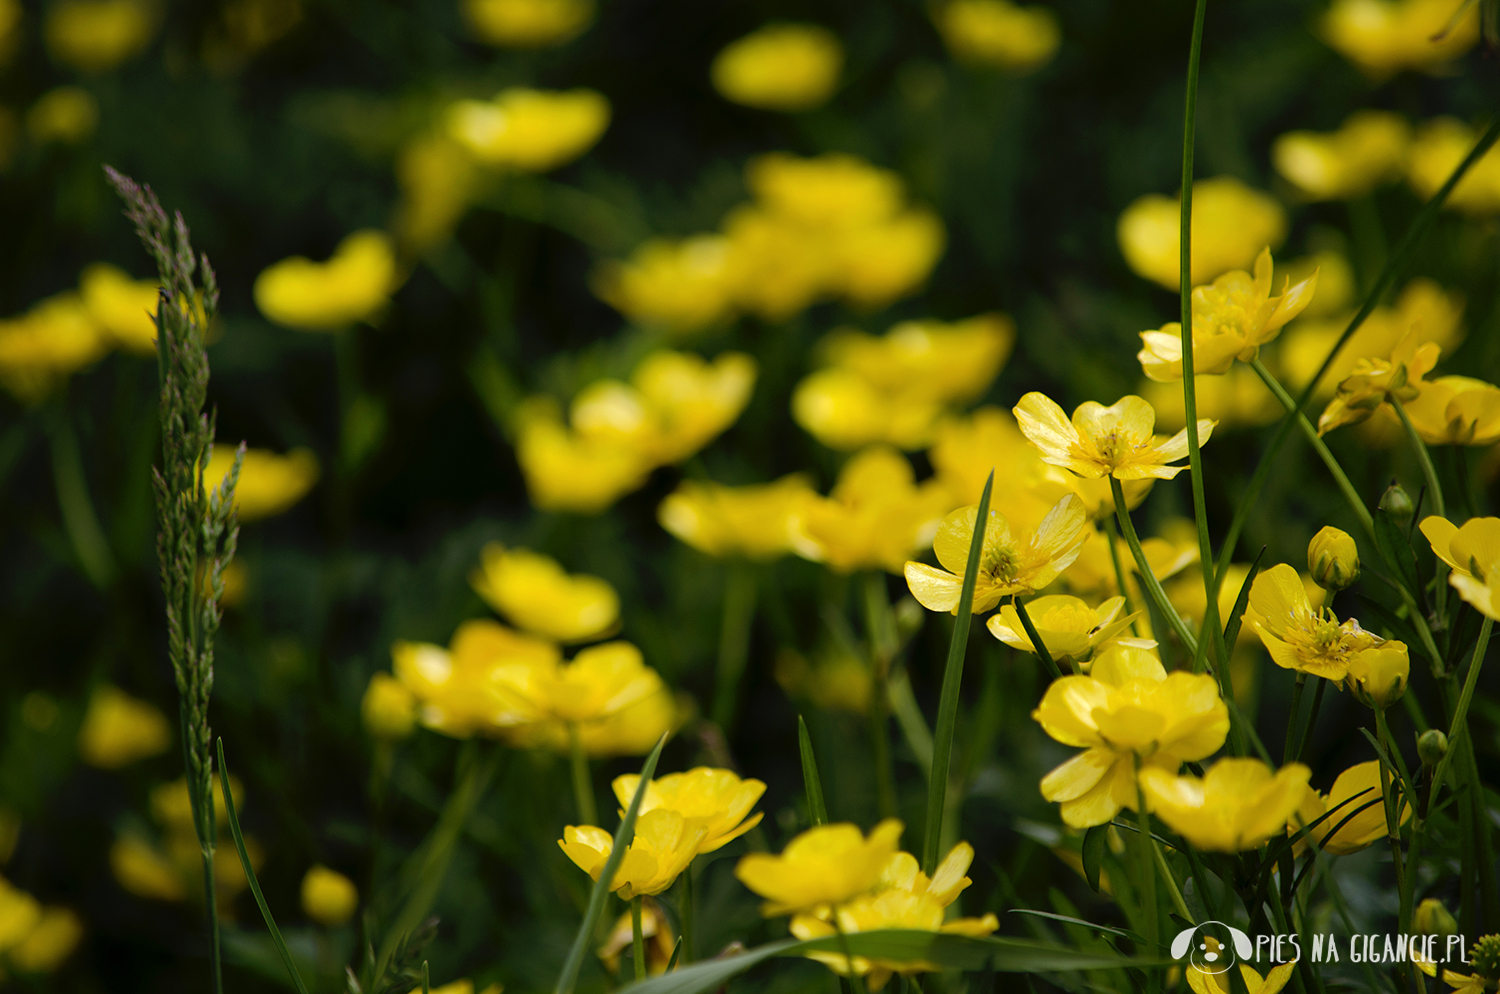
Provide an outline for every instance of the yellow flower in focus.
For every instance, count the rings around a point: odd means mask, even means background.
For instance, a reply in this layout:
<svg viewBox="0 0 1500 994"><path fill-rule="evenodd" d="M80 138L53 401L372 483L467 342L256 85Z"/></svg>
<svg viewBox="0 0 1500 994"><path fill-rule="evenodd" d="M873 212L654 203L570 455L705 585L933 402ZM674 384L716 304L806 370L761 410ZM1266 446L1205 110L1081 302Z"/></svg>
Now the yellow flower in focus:
<svg viewBox="0 0 1500 994"><path fill-rule="evenodd" d="M1312 201L1353 199L1368 194L1377 186L1399 176L1403 170L1411 137L1411 128L1400 115L1385 111L1361 110L1348 117L1338 131L1327 133L1295 131L1281 135L1272 146L1272 160L1279 173L1293 184L1305 198Z"/></svg>
<svg viewBox="0 0 1500 994"><path fill-rule="evenodd" d="M1256 373L1248 366L1232 365L1226 373L1219 375L1200 374L1195 377L1195 401L1198 415L1222 429L1234 427L1255 427L1275 422L1285 411ZM1180 429L1185 426L1185 401L1180 376L1171 381L1144 380L1140 385L1140 394L1153 408L1157 415L1157 426L1165 430Z"/></svg>
<svg viewBox="0 0 1500 994"><path fill-rule="evenodd" d="M39 302L23 315L0 321L0 384L25 405L33 405L42 400L71 374L91 364L107 351L109 342L76 293L63 293Z"/></svg>
<svg viewBox="0 0 1500 994"><path fill-rule="evenodd" d="M1462 376L1445 376L1417 383L1418 395L1404 404L1405 411L1422 440L1429 445L1488 446L1500 440L1500 388L1484 381Z"/></svg>
<svg viewBox="0 0 1500 994"><path fill-rule="evenodd" d="M826 103L837 84L843 60L842 48L836 36L824 28L803 24L771 24L726 46L714 59L710 72L714 88L729 101L760 109L795 112L814 109Z"/></svg>
<svg viewBox="0 0 1500 994"><path fill-rule="evenodd" d="M82 921L76 913L64 907L45 907L31 932L18 943L10 948L6 955L10 965L23 972L48 973L56 971L81 942L84 930Z"/></svg>
<svg viewBox="0 0 1500 994"><path fill-rule="evenodd" d="M1429 516L1420 523L1420 529L1431 545L1435 554L1453 569L1449 581L1464 600L1491 619L1500 620L1500 559L1500 518L1488 517L1472 518L1459 528L1443 517Z"/></svg>
<svg viewBox="0 0 1500 994"><path fill-rule="evenodd" d="M471 573L470 581L476 592L497 611L523 630L560 642L591 641L617 630L619 621L619 598L613 587L604 579L584 574L567 574L553 558L523 548L507 549L499 543L488 543L481 553L481 565Z"/></svg>
<svg viewBox="0 0 1500 994"><path fill-rule="evenodd" d="M1260 346L1276 338L1282 327L1300 314L1315 294L1318 272L1293 285L1288 281L1279 295L1272 296L1272 262L1269 248L1262 250L1255 260L1253 277L1249 272L1237 270L1218 276L1211 285L1197 287L1192 291L1193 337L1193 366L1197 374L1226 374L1236 359L1249 363L1257 357ZM1180 380L1183 374L1182 330L1179 322L1170 323L1155 331L1141 332L1143 347L1137 356L1148 378L1160 381Z"/></svg>
<svg viewBox="0 0 1500 994"><path fill-rule="evenodd" d="M698 235L678 241L651 239L639 246L627 261L607 263L597 271L593 283L596 295L638 324L648 328L660 328L675 334L687 334L727 320L733 309L734 274L730 240L721 235Z"/></svg>
<svg viewBox="0 0 1500 994"><path fill-rule="evenodd" d="M855 825L847 823L820 825L803 832L790 841L781 854L749 853L741 858L735 868L735 876L754 893L766 899L761 912L767 917L837 907L876 888L889 861L896 852L903 825L896 818L880 822L866 838Z"/></svg>
<svg viewBox="0 0 1500 994"><path fill-rule="evenodd" d="M1351 374L1339 383L1333 400L1327 405L1318 422L1319 436L1339 427L1364 421L1386 403L1402 403L1415 399L1421 390L1423 377L1436 365L1440 354L1440 347L1434 342L1420 342L1414 331L1408 333L1386 359L1364 358L1357 360Z"/></svg>
<svg viewBox="0 0 1500 994"><path fill-rule="evenodd" d="M1248 268L1264 246L1277 247L1285 237L1287 225L1284 211L1273 198L1228 176L1194 182L1191 240L1191 283L1197 287L1228 271ZM1136 200L1120 215L1117 227L1118 242L1130 270L1175 292L1179 289L1180 255L1180 199L1151 193Z"/></svg>
<svg viewBox="0 0 1500 994"><path fill-rule="evenodd" d="M1357 545L1353 537L1343 530L1330 526L1324 526L1310 541L1308 550L1309 572L1316 583L1324 589L1343 590L1352 585L1358 577L1360 568Z"/></svg>
<svg viewBox="0 0 1500 994"><path fill-rule="evenodd" d="M1028 615L1051 656L1082 660L1102 645L1118 637L1126 630L1137 615L1120 616L1126 600L1121 596L1112 597L1095 608L1075 597L1064 595L1049 595L1037 598L1026 605ZM1008 645L1033 654L1038 653L1025 631L1014 605L1005 605L987 621L987 628L996 638Z"/></svg>
<svg viewBox="0 0 1500 994"><path fill-rule="evenodd" d="M1413 189L1424 199L1429 199L1442 186L1477 143L1478 133L1457 119L1445 117L1430 121L1422 126L1412 147L1408 176ZM1445 206L1475 214L1492 214L1500 211L1500 148L1492 147L1470 169L1445 200ZM1471 7L1467 20L1472 24L1477 21L1476 11Z"/></svg>
<svg viewBox="0 0 1500 994"><path fill-rule="evenodd" d="M1341 683L1353 669L1366 665L1356 660L1368 653L1396 650L1405 655L1406 645L1398 641L1388 641L1362 629L1357 620L1351 618L1340 623L1330 609L1313 610L1302 578L1290 565L1280 564L1258 574L1251 588L1245 621L1260 637L1270 655L1278 666Z"/></svg>
<svg viewBox="0 0 1500 994"><path fill-rule="evenodd" d="M1060 44L1061 36L1056 16L1048 8L1040 6L1019 6L1003 0L950 0L933 10L933 19L945 43L957 60L975 65L994 67L1019 75L1030 73L1050 62Z"/></svg>
<svg viewBox="0 0 1500 994"><path fill-rule="evenodd" d="M657 516L662 527L680 540L706 554L719 557L742 556L754 559L771 559L792 551L798 539L798 526L806 506L819 497L802 474L793 474L772 483L734 487L703 481L683 481L659 506Z"/></svg>
<svg viewBox="0 0 1500 994"><path fill-rule="evenodd" d="M1232 853L1258 848L1281 831L1304 799L1311 770L1301 763L1292 763L1274 772L1262 760L1250 758L1223 758L1207 770L1203 778L1176 775L1158 767L1142 768L1140 782L1149 810L1199 850Z"/></svg>
<svg viewBox="0 0 1500 994"><path fill-rule="evenodd" d="M1379 79L1404 69L1433 70L1467 52L1479 36L1479 6L1456 4L1448 0L1335 0L1322 19L1322 36L1329 45L1371 77Z"/></svg>
<svg viewBox="0 0 1500 994"><path fill-rule="evenodd" d="M639 810L641 814L662 809L674 811L683 816L689 828L704 827L705 834L697 849L701 853L712 852L749 831L762 820L762 812L748 818L750 812L767 787L762 781L741 778L731 771L700 766L689 771L657 778L648 784ZM639 775L630 774L617 777L611 786L622 807L628 807L640 782Z"/></svg>
<svg viewBox="0 0 1500 994"><path fill-rule="evenodd" d="M645 945L648 976L659 976L665 973L675 951L676 943L668 921L655 900L642 901L641 930ZM620 969L622 953L633 945L633 932L632 913L628 910L617 919L606 940L594 951L607 971L614 974Z"/></svg>
<svg viewBox="0 0 1500 994"><path fill-rule="evenodd" d="M387 673L376 673L371 678L361 702L361 715L365 728L375 738L381 740L396 740L409 736L415 728L417 701L415 695L402 683Z"/></svg>
<svg viewBox="0 0 1500 994"><path fill-rule="evenodd" d="M162 713L150 704L130 696L114 687L105 684L93 693L78 736L78 747L81 758L90 765L106 769L118 769L136 761L163 753L170 747L172 739L171 727Z"/></svg>
<svg viewBox="0 0 1500 994"><path fill-rule="evenodd" d="M1380 775L1380 762L1376 760L1355 765L1341 772L1326 796L1309 787L1300 807L1289 819L1288 828L1293 832L1309 825L1308 835L1325 851L1333 855L1346 855L1364 849L1388 833ZM1403 824L1412 816L1409 804L1403 799L1398 823Z"/></svg>
<svg viewBox="0 0 1500 994"><path fill-rule="evenodd" d="M982 542L972 608L976 614L993 608L1004 595L1032 593L1047 586L1076 559L1089 530L1087 516L1079 499L1070 494L1058 502L1026 540L1013 536L1006 520L991 509ZM907 562L904 573L913 596L929 610L956 614L977 518L977 507L971 506L953 511L944 518L933 541L934 553L945 570L914 562Z"/></svg>
<svg viewBox="0 0 1500 994"><path fill-rule="evenodd" d="M398 152L395 169L401 196L396 208L393 227L403 245L421 253L440 244L449 238L465 212L478 184L478 168L473 156L459 143L443 132L420 134L405 143Z"/></svg>
<svg viewBox="0 0 1500 994"><path fill-rule="evenodd" d="M854 455L845 465L828 497L810 498L802 510L794 551L805 558L819 562L842 574L864 569L883 569L889 572L901 572L909 555L926 544L951 500L944 487L930 480L916 485L910 462L896 450L883 446L873 446Z"/></svg>
<svg viewBox="0 0 1500 994"><path fill-rule="evenodd" d="M449 134L482 163L529 172L546 172L560 167L584 155L600 138L610 123L610 102L593 90L548 91L510 87L489 101L461 100L449 107L447 122Z"/></svg>
<svg viewBox="0 0 1500 994"><path fill-rule="evenodd" d="M358 906L359 896L354 884L349 878L325 866L317 865L307 871L301 885L301 902L303 910L310 918L322 925L334 927L344 924L351 919Z"/></svg>
<svg viewBox="0 0 1500 994"><path fill-rule="evenodd" d="M88 73L106 72L140 53L149 43L156 30L157 18L154 9L144 0L62 0L48 7L43 32L48 50L53 59Z"/></svg>
<svg viewBox="0 0 1500 994"><path fill-rule="evenodd" d="M360 230L343 239L327 262L318 263L301 256L285 259L266 268L257 277L252 290L257 307L269 321L291 328L308 331L337 331L359 322L375 321L388 305L391 294L399 284L394 248L388 235L376 230Z"/></svg>
<svg viewBox="0 0 1500 994"><path fill-rule="evenodd" d="M82 270L79 283L83 304L96 324L109 333L120 347L137 354L154 355L156 331L155 316L158 303L159 287L151 280L136 281L123 271L106 263L95 263Z"/></svg>
<svg viewBox="0 0 1500 994"><path fill-rule="evenodd" d="M1237 965L1240 976L1245 985L1245 994L1279 994L1290 980L1298 962L1294 960L1273 966L1263 976L1252 967L1241 963ZM1196 994L1233 994L1235 988L1231 986L1229 970L1217 973L1205 973L1190 963L1184 973L1189 989Z"/></svg>
<svg viewBox="0 0 1500 994"><path fill-rule="evenodd" d="M0 951L4 951L22 941L35 929L42 916L42 906L29 894L16 888L4 878L0 878Z"/></svg>
<svg viewBox="0 0 1500 994"><path fill-rule="evenodd" d="M299 502L316 483L319 477L319 468L316 458L309 449L295 449L283 456L267 450L247 448L234 494L239 520L245 522L281 514ZM203 472L204 486L209 489L217 487L233 467L236 448L225 444L216 444Z"/></svg>
<svg viewBox="0 0 1500 994"><path fill-rule="evenodd" d="M698 853L707 831L706 826L692 823L677 811L661 808L638 816L635 826L635 835L608 887L626 901L638 896L658 894L670 887ZM613 849L613 837L602 829L591 826L567 826L559 845L572 861L597 881Z"/></svg>
<svg viewBox="0 0 1500 994"><path fill-rule="evenodd" d="M1189 455L1185 429L1170 437L1153 435L1155 412L1144 399L1130 394L1108 407L1091 401L1077 407L1070 422L1056 403L1042 393L1033 391L1025 395L1013 410L1021 430L1041 453L1044 461L1091 480L1111 475L1119 479L1171 479L1189 467L1166 465ZM1197 424L1200 443L1208 441L1215 422L1201 419Z"/></svg>
<svg viewBox="0 0 1500 994"><path fill-rule="evenodd" d="M39 143L79 144L91 136L97 128L99 113L97 101L87 90L77 86L63 86L51 90L39 97L27 113L27 129L32 139Z"/></svg>
<svg viewBox="0 0 1500 994"><path fill-rule="evenodd" d="M532 504L541 510L595 514L611 506L617 499L643 485L654 464L645 453L607 438L586 438L563 424L555 406L540 398L533 398L522 405L517 417L516 453Z"/></svg>
<svg viewBox="0 0 1500 994"><path fill-rule="evenodd" d="M1123 808L1137 808L1137 768L1157 768L1174 775L1183 762L1204 759L1222 746L1228 731L1228 714L1213 676L1176 671L1168 674L1154 652L1114 643L1097 656L1089 676L1065 676L1053 682L1032 716L1051 737L1064 744L1086 749L1047 774L1041 781L1041 793L1049 801L1061 802L1062 822L1077 829L1106 824Z"/></svg>
<svg viewBox="0 0 1500 994"><path fill-rule="evenodd" d="M535 49L561 45L582 33L592 22L595 10L593 0L464 0L462 13L477 39L497 47L513 49Z"/></svg>
<svg viewBox="0 0 1500 994"><path fill-rule="evenodd" d="M1399 642L1387 641L1372 651L1357 654L1349 661L1347 686L1356 698L1371 708L1385 710L1404 694L1409 678L1410 663L1406 646Z"/></svg>

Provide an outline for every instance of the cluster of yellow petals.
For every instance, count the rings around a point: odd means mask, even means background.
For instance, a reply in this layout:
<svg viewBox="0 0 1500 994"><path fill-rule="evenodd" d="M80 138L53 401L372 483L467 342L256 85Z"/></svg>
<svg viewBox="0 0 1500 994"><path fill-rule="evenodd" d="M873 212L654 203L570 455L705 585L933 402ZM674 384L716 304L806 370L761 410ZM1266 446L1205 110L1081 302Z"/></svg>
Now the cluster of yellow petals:
<svg viewBox="0 0 1500 994"><path fill-rule="evenodd" d="M78 945L83 936L83 922L76 913L65 907L43 905L32 895L16 887L0 876L0 966L25 974L50 973L58 969Z"/></svg>
<svg viewBox="0 0 1500 994"><path fill-rule="evenodd" d="M1207 769L1203 777L1177 775L1157 766L1142 768L1139 782L1149 810L1199 850L1232 853L1257 848L1274 836L1280 835L1303 801L1311 771L1304 764L1292 763L1274 772L1264 761L1252 758L1223 758Z"/></svg>
<svg viewBox="0 0 1500 994"><path fill-rule="evenodd" d="M561 45L583 32L593 22L594 0L464 0L462 7L464 17L476 38L488 44L507 49L535 49Z"/></svg>
<svg viewBox="0 0 1500 994"><path fill-rule="evenodd" d="M755 779L742 779L729 770L699 766L684 773L670 774L648 782L639 810L642 815L662 808L676 811L694 825L706 829L697 851L705 853L715 851L759 825L764 813L749 814L766 789L765 783ZM640 783L639 775L628 774L617 777L611 786L622 808L628 807Z"/></svg>
<svg viewBox="0 0 1500 994"><path fill-rule="evenodd" d="M1500 620L1500 569L1500 518L1488 517L1472 518L1459 527L1441 516L1429 516L1420 523L1420 530L1429 541L1436 556L1451 568L1449 582L1466 602L1491 619Z"/></svg>
<svg viewBox="0 0 1500 994"><path fill-rule="evenodd" d="M1271 967L1264 976L1252 967L1243 963L1236 964L1246 994L1278 994L1287 986L1298 963L1294 960ZM1191 962L1184 972L1184 977L1192 994L1233 994L1237 990L1232 984L1229 970L1218 972L1204 972Z"/></svg>
<svg viewBox="0 0 1500 994"><path fill-rule="evenodd" d="M1404 118L1392 112L1362 110L1354 113L1333 133L1294 131L1281 135L1272 146L1272 160L1278 172L1295 186L1304 198L1311 201L1352 199L1369 194L1376 186L1402 176L1411 139L1411 129Z"/></svg>
<svg viewBox="0 0 1500 994"><path fill-rule="evenodd" d="M1308 836L1325 852L1334 855L1346 855L1364 849L1388 834L1379 760L1354 765L1339 774L1328 793L1324 794L1309 786L1293 816L1288 821L1288 833L1294 833L1305 828ZM1411 807L1403 799L1398 823L1403 824L1411 817ZM1305 838L1298 841L1296 848L1299 853L1309 845Z"/></svg>
<svg viewBox="0 0 1500 994"><path fill-rule="evenodd" d="M172 728L163 714L154 706L131 696L113 686L104 685L94 690L78 734L78 752L85 763L104 769L117 769L142 759L161 754L172 744Z"/></svg>
<svg viewBox="0 0 1500 994"><path fill-rule="evenodd" d="M718 557L741 557L760 560L775 558L790 552L802 542L800 531L805 509L820 497L803 474L793 474L768 484L728 486L706 481L685 480L658 507L658 522L674 537L705 554Z"/></svg>
<svg viewBox="0 0 1500 994"><path fill-rule="evenodd" d="M533 635L559 642L591 641L609 634L619 626L619 598L611 584L592 575L566 573L555 559L523 548L507 548L499 543L490 543L481 551L481 564L471 575L471 584L485 601L514 625Z"/></svg>
<svg viewBox="0 0 1500 994"><path fill-rule="evenodd" d="M1320 435L1339 427L1364 421L1385 404L1404 404L1417 398L1423 389L1423 378L1436 366L1441 350L1435 342L1420 342L1414 332L1409 332L1386 358L1361 358L1356 361L1353 371L1338 384L1335 395L1318 419L1318 431Z"/></svg>
<svg viewBox="0 0 1500 994"><path fill-rule="evenodd" d="M1383 699L1390 693L1393 680L1399 682L1399 691L1405 688L1409 662L1407 646L1398 640L1385 640L1365 630L1352 618L1340 622L1330 609L1313 610L1303 579L1290 565L1280 564L1258 574L1250 590L1245 625L1256 632L1277 666L1338 683L1348 680L1353 690Z"/></svg>
<svg viewBox="0 0 1500 994"><path fill-rule="evenodd" d="M889 860L894 856L904 827L899 820L885 819L866 836L853 824L839 823L816 826L794 837L779 855L753 852L741 857L735 868L735 876L749 889L766 900L761 910L767 917L804 912L817 912L842 905L876 887Z"/></svg>
<svg viewBox="0 0 1500 994"><path fill-rule="evenodd" d="M1478 4L1455 4L1447 0L1336 0L1322 17L1321 34L1328 44L1372 78L1381 79L1404 69L1436 70L1466 52L1480 36Z"/></svg>
<svg viewBox="0 0 1500 994"><path fill-rule="evenodd" d="M944 512L953 505L949 493L939 482L930 479L918 484L910 462L900 453L888 446L872 446L848 459L828 497L816 497L803 504L794 525L793 550L802 557L821 563L842 574L869 568L901 573L909 556L929 542Z"/></svg>
<svg viewBox="0 0 1500 994"><path fill-rule="evenodd" d="M295 449L284 455L261 449L246 449L234 493L238 518L242 523L284 513L301 500L319 480L320 470L316 457L309 449ZM219 486L233 467L238 447L216 443L203 470L204 487L210 490Z"/></svg>
<svg viewBox="0 0 1500 994"><path fill-rule="evenodd" d="M1249 268L1263 246L1277 247L1286 236L1287 224L1285 212L1275 199L1229 176L1200 180L1193 184L1191 241L1191 283L1198 287L1229 271ZM1118 220L1117 237L1126 262L1135 273L1175 292L1179 289L1181 198L1152 194L1141 197L1128 206Z"/></svg>
<svg viewBox="0 0 1500 994"><path fill-rule="evenodd" d="M88 73L104 73L143 52L155 34L160 19L156 7L145 0L64 0L48 7L42 33L52 59Z"/></svg>
<svg viewBox="0 0 1500 994"><path fill-rule="evenodd" d="M1404 404L1405 411L1421 439L1428 445L1488 446L1500 440L1500 386L1470 377L1452 375L1419 382L1417 396Z"/></svg>
<svg viewBox="0 0 1500 994"><path fill-rule="evenodd" d="M949 0L934 7L933 19L948 49L958 61L971 65L999 69L1015 75L1023 75L1036 71L1051 61L1061 43L1061 32L1055 13L1046 6L1021 6L1005 0Z"/></svg>
<svg viewBox="0 0 1500 994"><path fill-rule="evenodd" d="M283 259L262 271L252 285L256 306L269 321L297 330L330 332L341 330L357 323L375 321L384 313L392 293L400 284L393 242L384 232L368 229L354 232L341 241L328 261L318 262L300 256Z"/></svg>
<svg viewBox="0 0 1500 994"><path fill-rule="evenodd" d="M533 172L548 172L576 159L597 143L610 122L610 102L593 90L549 91L510 87L489 100L459 100L448 108L446 122L449 135L469 152L476 161L488 167Z"/></svg>
<svg viewBox="0 0 1500 994"><path fill-rule="evenodd" d="M149 801L152 818L161 829L160 840L153 840L133 829L118 835L110 850L110 867L117 881L128 892L153 900L173 901L202 900L203 872L202 850L194 827L191 803L185 778L153 788ZM231 907L235 897L247 887L247 879L227 826L227 813L218 776L214 777L212 790L219 836L213 862L216 891L222 915ZM244 839L253 869L259 867L263 851L253 838ZM229 777L238 811L245 796L239 780Z"/></svg>
<svg viewBox="0 0 1500 994"><path fill-rule="evenodd" d="M1155 411L1147 401L1131 394L1107 407L1092 400L1078 406L1070 421L1056 403L1039 391L1023 395L1014 412L1022 432L1041 453L1043 460L1089 480L1112 476L1120 480L1171 479L1188 467L1167 465L1188 456L1188 442L1185 428L1170 438L1154 435ZM1197 424L1200 443L1208 441L1215 423L1201 419Z"/></svg>
<svg viewBox="0 0 1500 994"><path fill-rule="evenodd" d="M825 28L806 24L770 24L729 44L714 58L710 73L715 90L732 102L761 109L793 112L810 110L825 104L836 88L843 61L843 51L837 37Z"/></svg>
<svg viewBox="0 0 1500 994"><path fill-rule="evenodd" d="M1412 147L1407 177L1415 191L1426 200L1442 186L1478 142L1479 133L1457 119L1445 117L1431 120L1419 130ZM1492 215L1500 211L1500 150L1492 146L1469 170L1449 195L1443 206L1477 215ZM1475 10L1471 7L1468 14L1475 15ZM1469 16L1471 22L1478 18Z"/></svg>
<svg viewBox="0 0 1500 994"><path fill-rule="evenodd" d="M1116 640L1140 614L1122 615L1126 598L1115 595L1095 607L1080 599L1069 595L1047 595L1035 599L1026 605L1028 616L1049 653L1055 658L1065 657L1075 660L1085 660L1102 646ZM1014 605L1005 605L987 621L987 628L997 639L1014 648L1036 655L1037 651L1026 633ZM1154 641L1121 640L1145 648L1154 648Z"/></svg>

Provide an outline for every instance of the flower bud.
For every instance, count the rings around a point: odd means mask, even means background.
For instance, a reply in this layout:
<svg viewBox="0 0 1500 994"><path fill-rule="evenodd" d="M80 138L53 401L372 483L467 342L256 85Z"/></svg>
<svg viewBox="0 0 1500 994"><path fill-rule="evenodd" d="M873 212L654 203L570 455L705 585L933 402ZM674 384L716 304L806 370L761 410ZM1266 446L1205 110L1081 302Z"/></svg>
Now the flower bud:
<svg viewBox="0 0 1500 994"><path fill-rule="evenodd" d="M1368 706L1383 710L1399 699L1405 691L1409 676L1409 661L1407 648L1403 642L1392 640L1351 656L1348 668L1347 685L1356 698Z"/></svg>
<svg viewBox="0 0 1500 994"><path fill-rule="evenodd" d="M358 893L354 885L348 878L334 870L319 865L311 868L302 881L301 895L303 910L308 916L321 924L332 927L344 924L352 917L358 905Z"/></svg>
<svg viewBox="0 0 1500 994"><path fill-rule="evenodd" d="M1383 495L1379 504L1379 509L1390 515L1398 525L1404 527L1409 524L1415 512L1415 507L1410 497L1400 485L1393 482Z"/></svg>
<svg viewBox="0 0 1500 994"><path fill-rule="evenodd" d="M1439 899L1429 898L1420 902L1414 914L1413 925L1415 932L1422 935L1434 935L1443 937L1457 934L1458 929L1456 920Z"/></svg>
<svg viewBox="0 0 1500 994"><path fill-rule="evenodd" d="M403 738L411 734L415 723L416 700L410 690L398 680L385 673L377 673L371 679L362 701L361 710L363 721L370 734L377 739L393 740Z"/></svg>
<svg viewBox="0 0 1500 994"><path fill-rule="evenodd" d="M1438 729L1429 729L1418 736L1417 743L1418 754L1424 766L1435 768L1448 751L1448 739L1445 733Z"/></svg>
<svg viewBox="0 0 1500 994"><path fill-rule="evenodd" d="M1312 539L1308 548L1309 569L1315 582L1326 590L1342 590L1352 585L1358 577L1359 563L1356 543L1348 533L1330 526L1325 526Z"/></svg>

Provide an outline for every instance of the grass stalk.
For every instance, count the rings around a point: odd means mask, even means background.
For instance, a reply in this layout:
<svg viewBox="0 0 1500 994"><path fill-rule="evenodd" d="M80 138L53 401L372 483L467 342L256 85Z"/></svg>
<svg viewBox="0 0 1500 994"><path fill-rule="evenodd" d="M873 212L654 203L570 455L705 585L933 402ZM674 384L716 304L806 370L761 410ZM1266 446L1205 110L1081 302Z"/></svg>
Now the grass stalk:
<svg viewBox="0 0 1500 994"><path fill-rule="evenodd" d="M1119 480L1111 475L1110 480L1117 518L1123 535L1135 561L1142 584L1162 615L1164 620L1182 642L1185 648L1196 657L1198 642L1166 595L1145 557L1139 538L1127 511L1122 488Z"/></svg>
<svg viewBox="0 0 1500 994"><path fill-rule="evenodd" d="M642 921L642 906L643 898L638 895L631 898L630 902L632 926L632 948L634 964L634 980L641 981L647 978L646 957Z"/></svg>
<svg viewBox="0 0 1500 994"><path fill-rule="evenodd" d="M599 820L588 759L577 724L570 722L568 728L570 751L570 762L572 786L575 796L575 805L580 824L594 826Z"/></svg>
<svg viewBox="0 0 1500 994"><path fill-rule="evenodd" d="M1063 675L1059 666L1046 646L1037 630L1029 617L1024 604L1019 597L1014 597L1013 603L1023 628L1037 655L1045 662L1053 679L1060 679ZM1070 663L1070 668L1076 673L1076 667Z"/></svg>
<svg viewBox="0 0 1500 994"><path fill-rule="evenodd" d="M798 736L800 757L810 821L815 826L826 824L828 819L820 778L805 720L799 714L798 719Z"/></svg>
<svg viewBox="0 0 1500 994"><path fill-rule="evenodd" d="M1432 501L1433 511L1437 516L1446 518L1446 508L1442 489L1428 448L1421 438L1400 401L1394 399L1390 405L1395 409L1411 447L1418 460L1426 483L1428 497ZM1437 579L1434 601L1436 618L1446 618L1446 564L1439 558L1436 563Z"/></svg>
<svg viewBox="0 0 1500 994"><path fill-rule="evenodd" d="M693 962L694 934L694 911L693 866L691 862L682 874L681 893L679 899L678 917L681 934L679 940L679 958L681 963L685 965Z"/></svg>
<svg viewBox="0 0 1500 994"><path fill-rule="evenodd" d="M1159 922L1156 893L1156 871L1152 854L1153 843L1150 827L1150 818L1139 779L1141 764L1140 755L1134 758L1136 778L1138 834L1136 849L1140 881L1140 897L1147 955L1154 959L1160 955ZM1148 991L1159 991L1161 983L1160 973L1153 969L1148 972Z"/></svg>
<svg viewBox="0 0 1500 994"><path fill-rule="evenodd" d="M729 566L725 589L722 621L716 666L714 695L711 714L713 720L727 736L731 730L738 706L740 689L747 660L757 592L757 578L754 564L747 561L736 561Z"/></svg>

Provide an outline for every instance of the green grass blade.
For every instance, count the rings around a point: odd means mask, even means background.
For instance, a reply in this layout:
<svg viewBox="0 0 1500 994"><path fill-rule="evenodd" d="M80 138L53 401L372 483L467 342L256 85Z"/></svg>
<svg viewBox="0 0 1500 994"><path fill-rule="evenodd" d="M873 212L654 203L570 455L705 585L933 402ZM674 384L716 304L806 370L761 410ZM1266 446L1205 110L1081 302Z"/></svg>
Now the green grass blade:
<svg viewBox="0 0 1500 994"><path fill-rule="evenodd" d="M826 808L819 774L808 731L803 717L798 715L798 733L799 749L809 812L813 825L824 825L828 821Z"/></svg>

